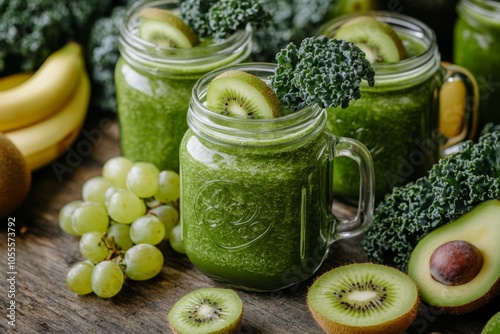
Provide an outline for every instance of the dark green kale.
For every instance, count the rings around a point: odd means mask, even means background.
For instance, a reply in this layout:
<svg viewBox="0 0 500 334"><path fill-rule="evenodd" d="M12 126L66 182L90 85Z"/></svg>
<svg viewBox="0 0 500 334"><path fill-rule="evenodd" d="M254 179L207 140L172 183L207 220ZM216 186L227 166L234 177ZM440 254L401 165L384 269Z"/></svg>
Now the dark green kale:
<svg viewBox="0 0 500 334"><path fill-rule="evenodd" d="M10 73L20 71L32 71L37 69L51 53L63 46L68 40L73 39L84 45L87 41L88 33L95 19L111 9L112 0L81 0L77 1L67 0L0 0L0 73Z"/></svg>
<svg viewBox="0 0 500 334"><path fill-rule="evenodd" d="M495 126L489 125L484 130L478 142L468 141L462 146L459 152L442 159L430 169L428 175L404 186L394 188L376 208L373 223L366 233L362 242L363 247L369 259L373 261L398 267L406 271L409 258L413 249L422 238L437 228L458 218L482 202L491 199L500 199L500 125Z"/></svg>
<svg viewBox="0 0 500 334"><path fill-rule="evenodd" d="M322 108L339 107L346 108L352 99L359 99L360 95L359 87L362 80L366 80L370 86L374 86L374 78L375 72L366 58L364 53L354 44L343 40L331 39L323 36L305 38L298 48L294 43L290 43L275 56L278 62L276 72L271 78L271 86L275 91L283 104L292 111L296 111L309 104L316 103Z"/></svg>
<svg viewBox="0 0 500 334"><path fill-rule="evenodd" d="M247 0L243 1L237 0L181 0L179 4L179 8L182 17L193 29L200 37L214 37L217 41L226 38L238 30L242 29L249 23L258 28L267 24L271 19L270 15L261 4L260 0Z"/></svg>
<svg viewBox="0 0 500 334"><path fill-rule="evenodd" d="M116 95L114 77L114 71L116 63L119 57L119 42L118 38L121 26L126 10L126 6L116 6L113 10L110 16L102 17L96 21L91 31L87 49L88 69L89 73L92 78L92 103L101 110L115 112L116 110Z"/></svg>
<svg viewBox="0 0 500 334"><path fill-rule="evenodd" d="M267 25L259 29L255 29L253 33L253 43L252 58L256 61L274 62L276 54L290 42L298 44L305 38L317 35L317 30L330 16L331 11L339 0L274 0L272 1L263 1L263 7L272 15L271 19Z"/></svg>

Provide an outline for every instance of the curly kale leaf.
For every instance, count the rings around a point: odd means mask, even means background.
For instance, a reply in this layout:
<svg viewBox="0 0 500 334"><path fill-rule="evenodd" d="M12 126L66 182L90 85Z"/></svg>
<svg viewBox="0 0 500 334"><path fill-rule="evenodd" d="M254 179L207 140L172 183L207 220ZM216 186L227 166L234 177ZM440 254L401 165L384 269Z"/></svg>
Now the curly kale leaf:
<svg viewBox="0 0 500 334"><path fill-rule="evenodd" d="M299 48L293 43L288 44L286 48L280 51L276 56L278 63L275 73L271 78L271 86L279 96L282 103L292 111L296 111L309 104L316 103L322 108L337 107L347 108L352 99L359 99L360 95L359 87L362 80L366 80L370 86L374 86L374 78L375 72L366 58L364 53L354 44L343 40L331 39L324 36L306 38L302 41Z"/></svg>
<svg viewBox="0 0 500 334"><path fill-rule="evenodd" d="M244 1L236 0L181 0L179 3L179 9L182 17L193 29L200 37L214 37L217 41L226 38L238 30L244 28L249 22L255 27L261 27L268 23L271 19L270 15L261 4L260 0L248 0Z"/></svg>
<svg viewBox="0 0 500 334"><path fill-rule="evenodd" d="M254 28L259 28L265 26L271 19L270 13L266 12L258 0L241 1L225 0L221 0L214 4L210 9L207 16L210 28L211 28L213 37L219 40L226 38L235 32L245 27L250 22Z"/></svg>
<svg viewBox="0 0 500 334"><path fill-rule="evenodd" d="M184 21L189 24L194 31L201 37L205 37L210 36L212 31L210 27L209 22L207 15L210 9L218 0L179 0L179 10Z"/></svg>
<svg viewBox="0 0 500 334"><path fill-rule="evenodd" d="M90 28L95 19L111 8L112 0L90 0L86 1L54 0L0 0L0 49L0 72L32 71L40 67L49 55L64 45L69 39L73 39L85 45Z"/></svg>
<svg viewBox="0 0 500 334"><path fill-rule="evenodd" d="M483 133L477 143L468 140L461 148L459 152L442 159L431 168L428 175L404 186L394 188L376 208L373 223L366 233L362 242L363 247L368 257L374 261L399 267L403 270L407 270L407 264L411 253L419 240L437 228L455 220L479 204L490 199L500 198L500 126L488 126Z"/></svg>

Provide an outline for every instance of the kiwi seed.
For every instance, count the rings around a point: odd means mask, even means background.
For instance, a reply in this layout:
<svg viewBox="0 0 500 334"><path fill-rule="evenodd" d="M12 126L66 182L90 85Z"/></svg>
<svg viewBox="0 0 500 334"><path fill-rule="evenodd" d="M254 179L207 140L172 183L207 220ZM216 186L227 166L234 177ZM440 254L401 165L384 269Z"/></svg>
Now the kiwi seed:
<svg viewBox="0 0 500 334"><path fill-rule="evenodd" d="M171 328L174 333L188 333L192 334L215 333L222 334L237 333L242 319L243 309L243 305L242 301L236 292L230 289L216 288L200 288L185 295L176 302L168 314L167 319Z"/></svg>
<svg viewBox="0 0 500 334"><path fill-rule="evenodd" d="M307 303L313 316L323 330L328 333L346 333L371 334L382 333L387 334L404 332L410 325L417 315L419 300L417 287L411 278L397 269L382 265L367 263L360 263L342 266L334 269L324 274L317 279L310 288L307 295Z"/></svg>
<svg viewBox="0 0 500 334"><path fill-rule="evenodd" d="M162 47L175 48L189 48L199 44L199 38L190 26L180 18L168 11L168 10L156 8L145 8L139 13L142 20L139 27L139 37Z"/></svg>
<svg viewBox="0 0 500 334"><path fill-rule="evenodd" d="M256 119L279 117L283 115L283 110L281 102L276 94L264 81L257 77L244 71L234 70L229 70L219 75L212 80L208 87L206 99L207 104L207 108L214 112L234 117Z"/></svg>
<svg viewBox="0 0 500 334"><path fill-rule="evenodd" d="M372 63L392 63L400 61L407 57L405 48L401 40L393 28L388 24L370 16L361 16L350 20L343 24L335 33L333 37L339 39L345 40L356 44L366 54L366 58Z"/></svg>

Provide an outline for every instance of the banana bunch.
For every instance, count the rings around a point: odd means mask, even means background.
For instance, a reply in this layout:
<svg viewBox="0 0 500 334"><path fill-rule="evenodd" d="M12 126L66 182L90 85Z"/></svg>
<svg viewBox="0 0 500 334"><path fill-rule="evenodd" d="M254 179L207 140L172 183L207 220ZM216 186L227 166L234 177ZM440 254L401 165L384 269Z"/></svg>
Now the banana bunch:
<svg viewBox="0 0 500 334"><path fill-rule="evenodd" d="M0 78L0 131L10 140L14 143L24 156L29 167L32 171L47 165L61 155L74 141L78 137L86 115L90 98L90 80L84 66L83 54L80 45L74 42L69 42L64 47L50 55L41 67L34 73L20 73Z"/></svg>

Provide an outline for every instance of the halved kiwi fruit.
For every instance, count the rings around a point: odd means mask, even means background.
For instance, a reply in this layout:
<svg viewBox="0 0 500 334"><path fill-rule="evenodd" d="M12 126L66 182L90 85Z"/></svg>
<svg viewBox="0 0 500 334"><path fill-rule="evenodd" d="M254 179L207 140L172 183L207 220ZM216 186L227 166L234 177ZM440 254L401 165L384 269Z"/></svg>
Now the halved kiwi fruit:
<svg viewBox="0 0 500 334"><path fill-rule="evenodd" d="M155 8L144 8L140 13L142 20L139 27L139 37L162 47L181 48L189 48L199 44L199 38L190 26L180 18L165 9Z"/></svg>
<svg viewBox="0 0 500 334"><path fill-rule="evenodd" d="M277 95L264 81L257 77L244 71L236 70L229 70L214 78L210 83L207 90L206 103L207 107L214 112L234 117L256 119L279 117L283 115L283 107Z"/></svg>
<svg viewBox="0 0 500 334"><path fill-rule="evenodd" d="M394 268L382 265L370 263L359 263L346 265L333 269L319 277L311 286L307 295L307 303L313 316L323 330L327 333L388 334L403 333L411 324L417 315L419 303L419 298L417 286L409 276Z"/></svg>
<svg viewBox="0 0 500 334"><path fill-rule="evenodd" d="M206 334L211 333L224 334L237 333L242 319L243 309L243 303L237 293L231 289L215 288L200 288L185 295L176 302L168 314L167 318L170 327L174 333L179 334L183 333L196 334Z"/></svg>
<svg viewBox="0 0 500 334"><path fill-rule="evenodd" d="M370 16L361 16L352 19L341 25L335 33L333 37L355 43L366 54L366 58L372 63L392 63L400 61L407 57L405 48L400 38L390 25L375 18Z"/></svg>

